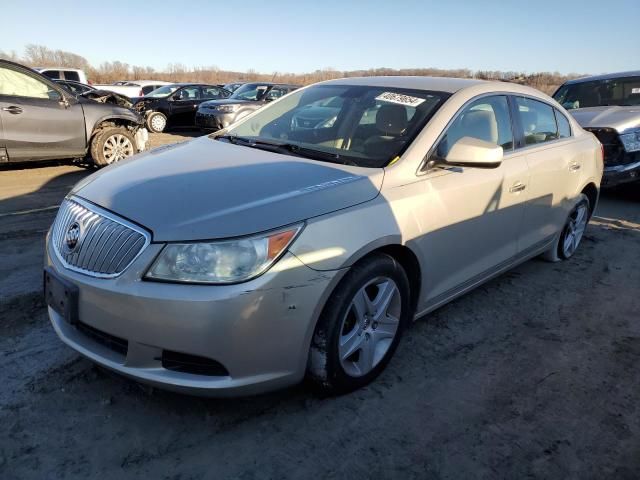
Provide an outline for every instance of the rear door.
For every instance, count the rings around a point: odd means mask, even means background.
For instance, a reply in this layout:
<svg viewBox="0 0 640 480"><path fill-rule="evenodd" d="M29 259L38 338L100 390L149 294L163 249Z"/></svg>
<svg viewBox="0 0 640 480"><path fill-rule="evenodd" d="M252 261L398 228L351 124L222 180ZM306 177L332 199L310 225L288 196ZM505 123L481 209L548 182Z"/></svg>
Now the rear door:
<svg viewBox="0 0 640 480"><path fill-rule="evenodd" d="M472 285L503 268L517 255L518 245L527 198L526 188L529 174L525 155L514 147L513 125L508 97L504 95L482 96L465 106L454 119L439 141L433 155L439 158L445 158L452 146L463 137L472 137L499 145L503 148L504 157L500 166L496 168L453 167L446 169L433 169L426 176L426 186L429 200L423 221L428 224L430 233L419 239L419 246L424 263L429 268L423 279L429 303L437 304L466 286Z"/></svg>
<svg viewBox="0 0 640 480"><path fill-rule="evenodd" d="M200 86L186 86L177 91L172 97L171 104L171 123L177 125L195 125L195 114L199 105L202 101L201 89Z"/></svg>
<svg viewBox="0 0 640 480"><path fill-rule="evenodd" d="M0 65L0 115L4 132L4 139L6 150L11 161L20 161L50 158L66 158L84 155L86 148L86 136L82 106L71 96L64 97L61 89L46 80L41 76L22 68L6 65Z"/></svg>
<svg viewBox="0 0 640 480"><path fill-rule="evenodd" d="M569 123L564 116L551 105L530 97L515 96L513 104L519 130L522 151L526 153L526 158L530 173L528 189L528 198L522 232L519 243L519 250L524 251L538 248L549 242L564 224L571 206L570 192L574 192L578 188L579 172L582 167L581 153L576 148Z"/></svg>

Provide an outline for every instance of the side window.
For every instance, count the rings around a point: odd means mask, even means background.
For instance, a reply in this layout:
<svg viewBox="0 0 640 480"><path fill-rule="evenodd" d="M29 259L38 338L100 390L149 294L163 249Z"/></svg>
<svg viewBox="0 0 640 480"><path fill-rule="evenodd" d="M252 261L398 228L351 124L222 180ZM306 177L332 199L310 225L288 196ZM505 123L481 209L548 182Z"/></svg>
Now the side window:
<svg viewBox="0 0 640 480"><path fill-rule="evenodd" d="M80 79L79 75L77 72L73 71L64 71L64 76L66 80L78 81L79 83Z"/></svg>
<svg viewBox="0 0 640 480"><path fill-rule="evenodd" d="M534 145L558 139L558 130L553 107L542 102L523 97L515 97L518 112L524 132L525 145Z"/></svg>
<svg viewBox="0 0 640 480"><path fill-rule="evenodd" d="M60 71L54 70L47 70L42 72L40 72L44 75L49 78L54 79L61 79L62 77Z"/></svg>
<svg viewBox="0 0 640 480"><path fill-rule="evenodd" d="M61 97L57 92L41 81L23 73L5 68L0 67L0 95L16 96L52 100L57 100Z"/></svg>
<svg viewBox="0 0 640 480"><path fill-rule="evenodd" d="M185 87L180 90L179 96L179 100L196 100L200 98L200 88L196 86L191 87Z"/></svg>
<svg viewBox="0 0 640 480"><path fill-rule="evenodd" d="M281 97L287 93L285 89L280 87L273 87L269 92L264 100L271 101L275 100Z"/></svg>
<svg viewBox="0 0 640 480"><path fill-rule="evenodd" d="M436 151L438 157L445 158L454 144L463 137L472 137L502 146L505 152L513 150L513 135L507 97L503 95L480 98L469 105L460 113L449 127L437 147Z"/></svg>
<svg viewBox="0 0 640 480"><path fill-rule="evenodd" d="M559 111L554 109L554 111L556 118L558 129L559 138L567 138L571 136L571 129L570 124L567 118Z"/></svg>
<svg viewBox="0 0 640 480"><path fill-rule="evenodd" d="M219 88L213 87L203 87L202 92L202 98L205 99L212 99L219 98L221 92Z"/></svg>

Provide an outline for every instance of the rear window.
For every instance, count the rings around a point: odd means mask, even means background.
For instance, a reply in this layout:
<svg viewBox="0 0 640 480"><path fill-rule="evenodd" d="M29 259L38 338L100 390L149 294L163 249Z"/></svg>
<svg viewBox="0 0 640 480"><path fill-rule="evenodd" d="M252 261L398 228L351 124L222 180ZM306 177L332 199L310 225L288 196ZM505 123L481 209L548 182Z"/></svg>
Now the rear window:
<svg viewBox="0 0 640 480"><path fill-rule="evenodd" d="M525 144L528 145L540 144L558 139L558 130L553 107L542 102L523 97L517 97L515 98L519 116L524 132Z"/></svg>

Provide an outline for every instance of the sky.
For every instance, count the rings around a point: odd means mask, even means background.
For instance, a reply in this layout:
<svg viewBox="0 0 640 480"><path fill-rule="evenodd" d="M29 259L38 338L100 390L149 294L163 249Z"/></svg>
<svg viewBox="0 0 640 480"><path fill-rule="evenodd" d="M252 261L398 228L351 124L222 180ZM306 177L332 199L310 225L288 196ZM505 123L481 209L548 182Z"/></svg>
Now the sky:
<svg viewBox="0 0 640 480"><path fill-rule="evenodd" d="M2 25L0 32L0 50L22 53L25 45L32 43L80 54L94 66L106 61L118 61L164 70L169 63L180 63L188 66L216 66L221 69L244 72L250 69L263 73L282 72L302 73L330 67L339 70L354 70L380 67L397 68L433 67L527 72L556 71L563 73L599 73L640 69L640 0L465 0L416 1L410 0L318 0L314 1L266 0L209 1L183 0L73 2L42 0L2 0Z"/></svg>

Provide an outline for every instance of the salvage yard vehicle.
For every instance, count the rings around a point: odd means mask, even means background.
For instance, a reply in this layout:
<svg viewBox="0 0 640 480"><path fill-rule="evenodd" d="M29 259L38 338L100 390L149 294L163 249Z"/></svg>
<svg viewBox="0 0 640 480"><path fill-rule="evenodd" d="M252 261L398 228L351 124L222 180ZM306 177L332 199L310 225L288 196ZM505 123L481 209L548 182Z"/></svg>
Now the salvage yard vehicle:
<svg viewBox="0 0 640 480"><path fill-rule="evenodd" d="M581 78L566 82L554 93L554 98L566 108L584 129L593 133L604 146L604 176L602 182L603 187L611 187L621 184L640 180L640 71L634 71Z"/></svg>
<svg viewBox="0 0 640 480"><path fill-rule="evenodd" d="M118 105L118 98L108 99L96 89L77 96L44 76L28 68L12 62L0 60L0 162L18 162L49 159L83 158L89 153L96 166L104 166L145 150L148 135L140 115L128 108ZM103 101L93 101L83 95L97 95ZM107 97L116 94L107 93Z"/></svg>
<svg viewBox="0 0 640 480"><path fill-rule="evenodd" d="M157 133L164 131L167 126L195 126L195 113L199 105L208 100L226 98L232 94L218 85L186 83L178 83L162 87L141 98L134 98L134 108L146 117L146 124L150 131Z"/></svg>
<svg viewBox="0 0 640 480"><path fill-rule="evenodd" d="M141 382L186 393L216 396L256 393L295 384L306 376L327 393L343 393L368 384L386 367L411 321L428 313L524 261L541 254L553 262L573 257L597 203L603 167L601 146L594 136L584 131L556 101L536 90L518 85L477 80L418 77L371 77L333 80L300 89L218 133L151 151L82 180L64 200L46 240L45 294L52 326L63 341L96 363ZM314 128L297 129L291 120L311 105L338 108L334 122L316 122Z"/></svg>
<svg viewBox="0 0 640 480"><path fill-rule="evenodd" d="M157 80L136 80L134 81L122 81L111 84L106 84L94 85L98 89L110 91L133 98L134 97L142 97L161 87L172 84L172 82L161 81Z"/></svg>
<svg viewBox="0 0 640 480"><path fill-rule="evenodd" d="M195 125L203 129L216 130L224 128L258 110L268 103L277 99L299 88L299 86L293 85L264 82L242 84L227 100L214 100L201 103L196 114Z"/></svg>
<svg viewBox="0 0 640 480"><path fill-rule="evenodd" d="M68 80L78 82L85 84L89 84L86 74L83 70L64 67L37 67L33 69L51 79L57 79Z"/></svg>

